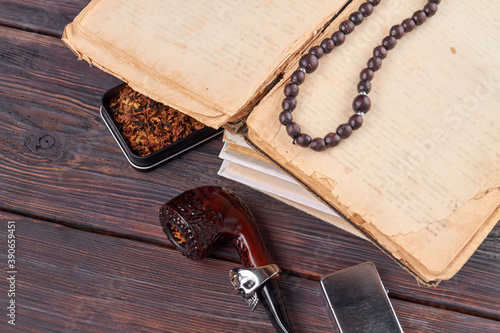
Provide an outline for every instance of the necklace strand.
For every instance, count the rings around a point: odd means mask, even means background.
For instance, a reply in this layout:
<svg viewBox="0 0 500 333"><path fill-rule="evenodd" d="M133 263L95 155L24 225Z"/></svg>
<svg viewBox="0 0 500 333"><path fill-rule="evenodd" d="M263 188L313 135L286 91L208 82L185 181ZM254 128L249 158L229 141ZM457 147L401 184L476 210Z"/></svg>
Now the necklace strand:
<svg viewBox="0 0 500 333"><path fill-rule="evenodd" d="M360 73L360 80L357 86L358 95L354 99L352 105L354 113L347 122L338 126L335 132L328 133L325 137L312 139L308 134L301 133L300 126L293 121L292 113L297 105L296 98L299 92L299 86L305 81L306 75L315 71L318 67L320 58L324 55L330 53L336 48L344 44L346 36L353 32L355 27L359 25L369 16L373 13L374 7L378 5L381 0L366 0L357 10L351 14L348 19L340 23L338 31L334 32L330 38L326 38L318 45L312 47L307 54L303 55L299 61L299 68L290 76L290 81L284 88L285 97L282 102L282 111L279 116L280 123L285 126L287 134L293 139L293 143L305 148L309 147L315 151L322 151L328 148L337 146L342 140L349 138L353 131L359 129L363 123L363 116L371 109L371 101L368 95L371 90L371 82L374 77L375 72L381 68L382 60L386 58L388 51L393 49L402 37L424 23L427 19L436 13L441 0L429 0L423 9L416 11L411 17L392 27L388 36L383 39L381 44L374 48L372 57L368 60L367 65Z"/></svg>

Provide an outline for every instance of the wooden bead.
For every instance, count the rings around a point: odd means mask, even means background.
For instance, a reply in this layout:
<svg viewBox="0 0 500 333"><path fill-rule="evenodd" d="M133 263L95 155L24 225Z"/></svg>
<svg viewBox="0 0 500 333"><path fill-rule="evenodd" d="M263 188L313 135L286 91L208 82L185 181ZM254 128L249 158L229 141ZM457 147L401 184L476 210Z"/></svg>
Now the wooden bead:
<svg viewBox="0 0 500 333"><path fill-rule="evenodd" d="M373 12L373 5L370 3L364 2L366 3L361 4L358 11L362 13L364 17L366 17L370 16Z"/></svg>
<svg viewBox="0 0 500 333"><path fill-rule="evenodd" d="M353 22L355 26L356 26L360 25L363 21L364 19L364 15L359 11L355 11L357 12L354 12L349 16L349 20Z"/></svg>
<svg viewBox="0 0 500 333"><path fill-rule="evenodd" d="M327 148L325 140L322 138L316 138L312 140L310 144L310 148L314 151L322 151L326 149Z"/></svg>
<svg viewBox="0 0 500 333"><path fill-rule="evenodd" d="M308 135L303 133L301 134L300 134L296 137L295 142L301 147L305 148L309 146L311 142L311 137Z"/></svg>
<svg viewBox="0 0 500 333"><path fill-rule="evenodd" d="M345 41L345 34L341 31L336 31L338 32L333 33L331 38L334 42L335 46L338 46L342 45Z"/></svg>
<svg viewBox="0 0 500 333"><path fill-rule="evenodd" d="M343 124L339 125L336 131L336 132L342 139L346 139L351 135L353 130L351 126L348 124Z"/></svg>
<svg viewBox="0 0 500 333"><path fill-rule="evenodd" d="M285 111L293 111L296 107L297 103L295 98L291 97L286 97L282 102L282 109Z"/></svg>
<svg viewBox="0 0 500 333"><path fill-rule="evenodd" d="M344 20L339 26L339 30L345 34L346 35L347 35L353 32L355 28L355 27L354 23L350 20Z"/></svg>
<svg viewBox="0 0 500 333"><path fill-rule="evenodd" d="M314 55L309 53L302 56L299 61L299 65L300 67L305 69L306 73L311 73L315 71L318 67L319 63L318 58Z"/></svg>
<svg viewBox="0 0 500 333"><path fill-rule="evenodd" d="M367 67L373 70L374 71L376 71L380 69L382 65L382 59L378 57L373 57L369 59L367 63Z"/></svg>
<svg viewBox="0 0 500 333"><path fill-rule="evenodd" d="M321 43L322 48L323 48L325 53L331 53L335 47L335 45L334 41L330 38L325 38Z"/></svg>
<svg viewBox="0 0 500 333"><path fill-rule="evenodd" d="M291 83L290 83L285 86L284 91L285 96L290 97L295 97L297 96L299 92L299 88L297 84Z"/></svg>
<svg viewBox="0 0 500 333"><path fill-rule="evenodd" d="M405 32L405 28L401 25L394 25L390 30L390 35L396 38L396 39L400 39L404 36Z"/></svg>
<svg viewBox="0 0 500 333"><path fill-rule="evenodd" d="M341 137L336 133L332 133L334 132L327 134L324 139L327 148L328 147L333 147L337 146L340 142L341 141Z"/></svg>
<svg viewBox="0 0 500 333"><path fill-rule="evenodd" d="M387 50L391 50L396 46L397 42L396 38L392 36L388 36L383 39L382 44Z"/></svg>
<svg viewBox="0 0 500 333"><path fill-rule="evenodd" d="M325 54L324 49L319 45L315 46L313 46L309 51L309 53L314 55L315 56L319 59Z"/></svg>
<svg viewBox="0 0 500 333"><path fill-rule="evenodd" d="M354 112L361 112L366 113L370 110L371 106L371 101L369 97L365 95L359 95L354 98L352 105Z"/></svg>
<svg viewBox="0 0 500 333"><path fill-rule="evenodd" d="M413 31L416 26L416 24L414 20L410 18L406 18L408 19L403 20L402 24L401 24L407 33Z"/></svg>
<svg viewBox="0 0 500 333"><path fill-rule="evenodd" d="M422 10L417 10L412 16L412 18L415 22L417 26L419 26L423 24L426 21L427 17L426 13Z"/></svg>
<svg viewBox="0 0 500 333"><path fill-rule="evenodd" d="M286 126L286 131L289 136L294 139L300 134L300 129L299 125L293 122L292 122L287 125Z"/></svg>
<svg viewBox="0 0 500 333"><path fill-rule="evenodd" d="M376 5L380 4L380 0L368 0L365 2L370 3L374 6L378 6Z"/></svg>
<svg viewBox="0 0 500 333"><path fill-rule="evenodd" d="M437 4L433 2L428 2L424 7L423 11L426 13L427 17L431 17L435 15L438 9L438 5Z"/></svg>
<svg viewBox="0 0 500 333"><path fill-rule="evenodd" d="M359 129L362 126L363 122L363 118L362 116L358 114L353 114L349 119L348 123L354 131L355 130Z"/></svg>
<svg viewBox="0 0 500 333"><path fill-rule="evenodd" d="M378 57L382 59L385 59L387 55L388 51L387 50L383 45L378 45L380 46L375 47L373 51L373 55L374 57Z"/></svg>
<svg viewBox="0 0 500 333"><path fill-rule="evenodd" d="M360 73L360 80L365 81L371 81L374 77L374 72L373 70L369 68L364 68Z"/></svg>
<svg viewBox="0 0 500 333"><path fill-rule="evenodd" d="M305 74L304 72L300 70L296 70L291 76L291 82L297 85L299 85L303 83L305 79Z"/></svg>
<svg viewBox="0 0 500 333"><path fill-rule="evenodd" d="M281 124L286 126L287 125L291 123L293 119L292 118L292 113L289 111L282 111L279 115L279 120Z"/></svg>
<svg viewBox="0 0 500 333"><path fill-rule="evenodd" d="M363 80L361 82L360 80L357 86L357 89L359 93L363 93L368 94L371 90L371 81L367 81Z"/></svg>

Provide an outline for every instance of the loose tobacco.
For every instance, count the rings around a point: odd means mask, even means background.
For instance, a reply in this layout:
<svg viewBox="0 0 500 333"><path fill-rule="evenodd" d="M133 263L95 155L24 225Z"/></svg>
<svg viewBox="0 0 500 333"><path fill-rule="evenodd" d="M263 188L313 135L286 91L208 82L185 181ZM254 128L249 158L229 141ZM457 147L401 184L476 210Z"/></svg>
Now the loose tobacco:
<svg viewBox="0 0 500 333"><path fill-rule="evenodd" d="M110 107L112 116L129 147L137 156L147 156L203 128L204 124L170 107L157 102L135 91L128 86L125 86L119 90L119 94L110 101Z"/></svg>

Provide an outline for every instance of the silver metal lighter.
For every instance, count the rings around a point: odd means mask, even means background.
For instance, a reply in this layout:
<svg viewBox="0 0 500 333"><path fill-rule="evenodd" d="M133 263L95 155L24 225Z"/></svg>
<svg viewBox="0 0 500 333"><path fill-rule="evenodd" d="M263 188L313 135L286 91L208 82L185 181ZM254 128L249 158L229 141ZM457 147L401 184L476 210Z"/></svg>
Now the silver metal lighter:
<svg viewBox="0 0 500 333"><path fill-rule="evenodd" d="M394 310L374 264L369 262L358 265L324 276L321 280L321 288L328 304L329 310L335 325L338 332L345 333L399 333L403 332Z"/></svg>

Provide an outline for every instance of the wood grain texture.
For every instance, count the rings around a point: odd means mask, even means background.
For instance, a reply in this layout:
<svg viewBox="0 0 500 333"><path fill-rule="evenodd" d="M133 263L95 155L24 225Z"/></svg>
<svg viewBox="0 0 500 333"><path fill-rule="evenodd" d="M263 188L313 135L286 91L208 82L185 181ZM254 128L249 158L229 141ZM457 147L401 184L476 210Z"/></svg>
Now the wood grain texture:
<svg viewBox="0 0 500 333"><path fill-rule="evenodd" d="M0 0L0 25L5 25L15 27L22 30L32 31L37 33L57 36L61 36L64 28L67 24L71 22L74 18L89 2L88 0L62 0L58 1L42 0L27 1L17 0L13 1L7 0Z"/></svg>
<svg viewBox="0 0 500 333"><path fill-rule="evenodd" d="M176 251L151 244L83 231L7 213L0 213L2 239L6 239L6 221L16 221L17 251L17 288L16 299L17 309L16 330L26 332L113 332L117 331L154 332L267 332L273 331L261 308L252 313L234 292L228 280L227 271L234 267L233 263L212 259L196 262L184 258ZM499 322L406 302L394 300L395 309L406 332L492 332L500 327ZM317 282L286 275L282 279L282 287L292 322L298 332L331 332L333 326L327 314ZM11 331L3 320L0 326L2 332ZM0 257L4 263L6 259L4 244Z"/></svg>
<svg viewBox="0 0 500 333"><path fill-rule="evenodd" d="M500 275L498 237L488 238L478 252L457 276L434 289L417 286L414 279L372 245L248 188L215 176L221 162L216 156L221 146L220 140L215 140L154 171L146 173L137 172L129 166L98 116L99 100L105 90L119 83L116 79L81 62L57 39L0 27L0 41L9 46L0 51L3 60L0 64L1 123L6 125L0 129L1 181L5 185L0 188L1 208L30 216L34 216L83 229L144 239L154 243L167 244L157 221L157 212L163 202L189 188L204 185L228 186L239 194L251 208L260 224L264 238L275 261L296 275L318 278L327 273L365 261L372 261L377 265L387 286L396 297L457 309L466 312L498 319L500 310L500 294L495 284ZM235 252L229 247L217 252L218 256L236 260ZM43 140L55 140L49 148ZM20 56L24 53L31 54L27 61Z"/></svg>

